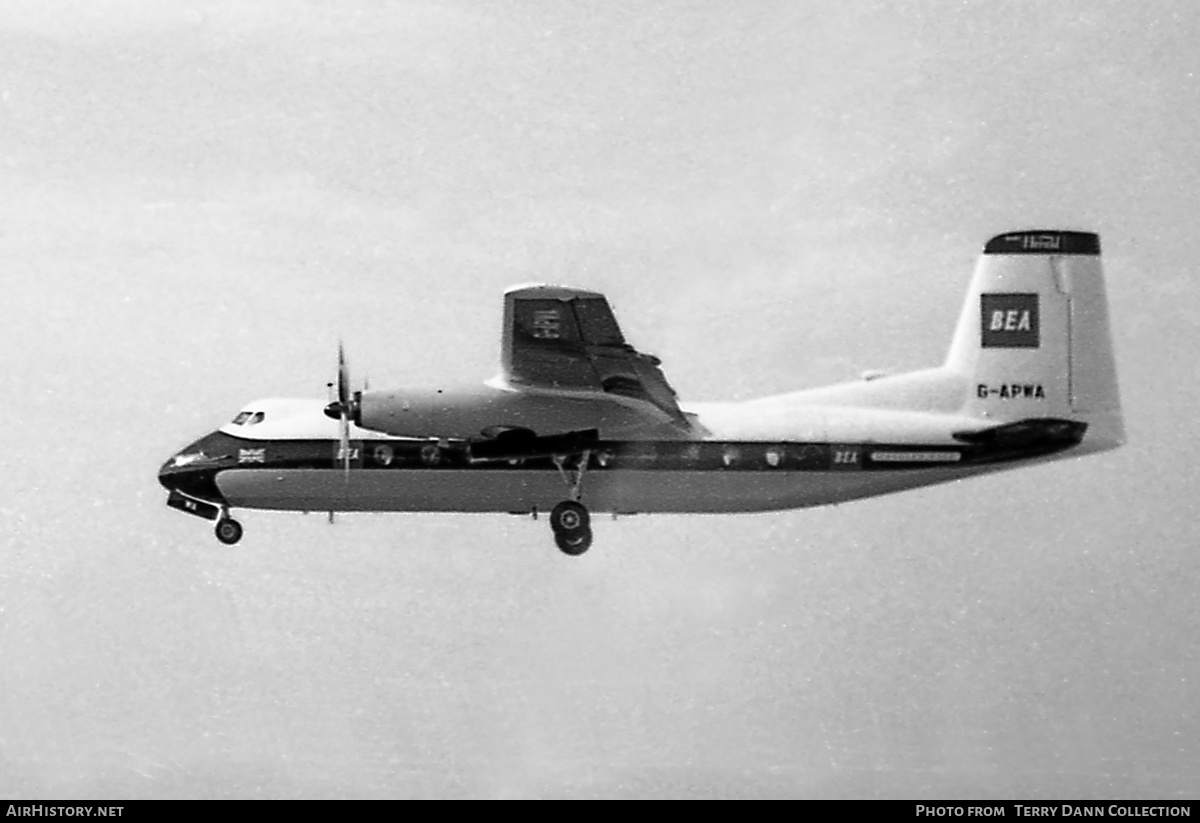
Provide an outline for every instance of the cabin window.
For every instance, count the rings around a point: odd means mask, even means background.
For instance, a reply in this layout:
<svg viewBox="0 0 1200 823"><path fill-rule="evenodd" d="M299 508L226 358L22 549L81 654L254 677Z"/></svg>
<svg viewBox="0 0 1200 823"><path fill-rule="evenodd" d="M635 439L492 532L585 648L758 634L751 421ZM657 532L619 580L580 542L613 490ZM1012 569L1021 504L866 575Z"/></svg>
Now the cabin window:
<svg viewBox="0 0 1200 823"><path fill-rule="evenodd" d="M252 412L246 411L238 413L231 423L234 425L243 425L252 416Z"/></svg>

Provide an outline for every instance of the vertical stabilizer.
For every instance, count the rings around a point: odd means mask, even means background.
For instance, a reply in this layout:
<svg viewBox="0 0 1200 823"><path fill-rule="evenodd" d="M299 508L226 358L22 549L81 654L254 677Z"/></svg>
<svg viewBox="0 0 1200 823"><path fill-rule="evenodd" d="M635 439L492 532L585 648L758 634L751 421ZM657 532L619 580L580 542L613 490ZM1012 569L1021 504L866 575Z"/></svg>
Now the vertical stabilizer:
<svg viewBox="0 0 1200 823"><path fill-rule="evenodd" d="M987 243L977 265L946 363L946 369L969 379L962 412L1000 422L1032 418L1066 418L1089 423L1089 434L1084 441L1102 449L1119 445L1124 439L1098 235L1069 231L1019 231L996 236Z"/></svg>

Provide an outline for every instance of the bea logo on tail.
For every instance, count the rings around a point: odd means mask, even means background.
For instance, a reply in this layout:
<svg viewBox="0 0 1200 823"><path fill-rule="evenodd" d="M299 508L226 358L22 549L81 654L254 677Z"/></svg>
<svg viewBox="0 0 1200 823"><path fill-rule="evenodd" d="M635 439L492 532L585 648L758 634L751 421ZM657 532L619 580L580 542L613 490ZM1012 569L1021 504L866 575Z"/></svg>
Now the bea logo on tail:
<svg viewBox="0 0 1200 823"><path fill-rule="evenodd" d="M981 345L985 348L1038 348L1040 344L1039 306L1038 293L983 293L981 297Z"/></svg>

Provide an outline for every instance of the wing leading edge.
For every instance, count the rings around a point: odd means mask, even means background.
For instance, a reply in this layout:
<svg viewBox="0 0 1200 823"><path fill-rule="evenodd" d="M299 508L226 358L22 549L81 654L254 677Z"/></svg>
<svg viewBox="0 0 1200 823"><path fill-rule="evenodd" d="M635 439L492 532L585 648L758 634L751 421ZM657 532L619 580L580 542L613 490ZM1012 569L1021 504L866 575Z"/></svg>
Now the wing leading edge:
<svg viewBox="0 0 1200 823"><path fill-rule="evenodd" d="M679 425L688 426L688 421L679 408L674 391L659 368L660 362L656 357L639 352L627 343L604 295L597 292L553 286L530 286L506 291L501 359L505 377L514 388L527 387L612 394L641 400L658 409Z"/></svg>

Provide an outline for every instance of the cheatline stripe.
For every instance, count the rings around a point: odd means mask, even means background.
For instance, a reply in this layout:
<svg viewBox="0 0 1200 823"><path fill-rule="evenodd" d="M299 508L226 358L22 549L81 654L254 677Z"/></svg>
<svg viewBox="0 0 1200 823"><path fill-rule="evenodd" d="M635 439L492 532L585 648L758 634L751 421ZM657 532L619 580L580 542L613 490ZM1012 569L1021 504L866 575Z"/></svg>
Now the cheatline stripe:
<svg viewBox="0 0 1200 823"><path fill-rule="evenodd" d="M869 456L873 462L958 462L961 458L961 453L957 452L874 452Z"/></svg>

